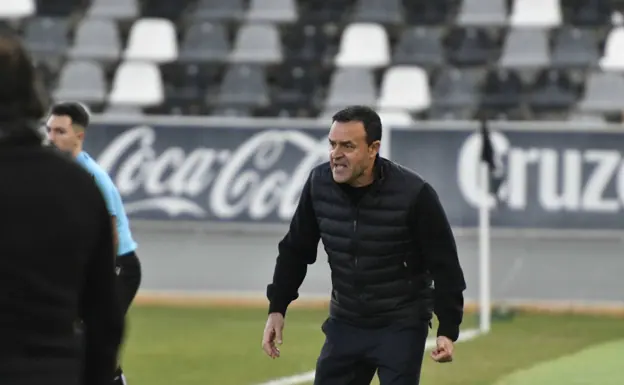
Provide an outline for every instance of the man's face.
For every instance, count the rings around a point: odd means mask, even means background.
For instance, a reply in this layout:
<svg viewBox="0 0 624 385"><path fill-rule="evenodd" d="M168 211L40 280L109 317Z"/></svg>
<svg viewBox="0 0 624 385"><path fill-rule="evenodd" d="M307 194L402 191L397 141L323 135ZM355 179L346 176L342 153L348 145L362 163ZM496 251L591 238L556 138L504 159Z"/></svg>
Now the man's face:
<svg viewBox="0 0 624 385"><path fill-rule="evenodd" d="M75 129L72 124L72 120L69 116L61 115L51 115L46 123L46 128L48 139L58 148L62 151L74 154L79 147L83 137L84 131Z"/></svg>
<svg viewBox="0 0 624 385"><path fill-rule="evenodd" d="M364 125L360 122L352 121L354 122L334 122L329 133L330 155L330 164L334 180L338 183L346 183L358 186L358 178L362 177L367 169L369 169L374 161L378 151L379 145L377 141L368 146Z"/></svg>

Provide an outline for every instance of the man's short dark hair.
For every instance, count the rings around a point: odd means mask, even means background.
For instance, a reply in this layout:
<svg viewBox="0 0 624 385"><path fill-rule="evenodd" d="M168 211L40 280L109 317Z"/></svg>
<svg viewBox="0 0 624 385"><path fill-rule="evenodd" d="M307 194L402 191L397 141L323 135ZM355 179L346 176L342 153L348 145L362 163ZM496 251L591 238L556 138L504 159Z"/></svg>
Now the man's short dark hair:
<svg viewBox="0 0 624 385"><path fill-rule="evenodd" d="M363 124L366 134L366 140L369 145L376 141L381 140L382 136L382 125L380 117L371 107L356 105L344 108L333 115L332 120L334 122L346 123L347 122L360 122Z"/></svg>
<svg viewBox="0 0 624 385"><path fill-rule="evenodd" d="M50 112L51 115L63 116L67 116L71 118L72 124L81 126L81 127L86 129L88 127L90 119L89 114L85 107L81 103L75 102L61 102L53 105Z"/></svg>

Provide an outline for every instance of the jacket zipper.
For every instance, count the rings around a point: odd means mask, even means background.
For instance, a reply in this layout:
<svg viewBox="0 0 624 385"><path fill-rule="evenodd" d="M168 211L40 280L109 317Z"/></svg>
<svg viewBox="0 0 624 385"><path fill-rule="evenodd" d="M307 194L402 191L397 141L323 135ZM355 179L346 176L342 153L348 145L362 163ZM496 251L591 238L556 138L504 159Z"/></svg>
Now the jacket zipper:
<svg viewBox="0 0 624 385"><path fill-rule="evenodd" d="M357 232L357 219L354 219L353 221L353 225L354 237ZM354 258L355 267L357 268L358 264L357 250L357 248L355 253Z"/></svg>

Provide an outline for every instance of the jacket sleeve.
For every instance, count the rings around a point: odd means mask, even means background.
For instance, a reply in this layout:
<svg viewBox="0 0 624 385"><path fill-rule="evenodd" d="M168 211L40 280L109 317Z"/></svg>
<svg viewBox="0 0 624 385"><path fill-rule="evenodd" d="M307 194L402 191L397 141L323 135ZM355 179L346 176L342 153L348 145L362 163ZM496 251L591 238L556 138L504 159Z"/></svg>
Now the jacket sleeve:
<svg viewBox="0 0 624 385"><path fill-rule="evenodd" d="M456 244L452 230L437 194L431 185L425 184L419 192L412 207L410 221L413 225L413 231L427 270L432 276L434 283L434 312L438 318L439 324L437 336L445 336L456 342L459 335L459 328L463 319L464 299L463 292L466 288L463 271L459 261Z"/></svg>
<svg viewBox="0 0 624 385"><path fill-rule="evenodd" d="M317 251L320 234L312 202L310 177L308 178L302 190L299 202L290 224L289 230L282 240L278 243L278 253L272 281L267 287L267 297L269 301L269 313L278 312L284 315L290 303L299 297L298 291L307 273L307 265L315 263L317 256Z"/></svg>
<svg viewBox="0 0 624 385"><path fill-rule="evenodd" d="M119 349L122 341L125 324L124 316L117 290L111 222L103 199L98 195L94 201L98 204L93 215L97 215L97 241L93 250L87 261L85 279L81 301L81 318L84 324L85 348L84 374L85 384L94 385L109 385L113 378L117 363Z"/></svg>

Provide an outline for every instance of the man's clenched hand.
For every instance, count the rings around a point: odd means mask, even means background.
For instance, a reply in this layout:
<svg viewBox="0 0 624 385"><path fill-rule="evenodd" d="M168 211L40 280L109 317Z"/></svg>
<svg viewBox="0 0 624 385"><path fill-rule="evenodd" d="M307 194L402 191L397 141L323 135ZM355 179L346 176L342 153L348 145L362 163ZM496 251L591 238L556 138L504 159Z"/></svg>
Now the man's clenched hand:
<svg viewBox="0 0 624 385"><path fill-rule="evenodd" d="M431 357L437 362L442 363L451 362L453 359L453 354L454 346L453 342L449 338L442 336L438 336L436 342L437 347L433 349L431 353Z"/></svg>

